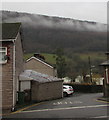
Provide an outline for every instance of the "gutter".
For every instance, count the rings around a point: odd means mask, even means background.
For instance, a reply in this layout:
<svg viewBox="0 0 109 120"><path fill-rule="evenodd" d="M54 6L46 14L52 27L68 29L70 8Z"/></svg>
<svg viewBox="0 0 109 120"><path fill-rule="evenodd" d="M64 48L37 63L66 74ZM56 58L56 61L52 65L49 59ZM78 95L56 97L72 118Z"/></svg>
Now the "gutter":
<svg viewBox="0 0 109 120"><path fill-rule="evenodd" d="M13 100L12 111L15 111L15 40L13 40Z"/></svg>
<svg viewBox="0 0 109 120"><path fill-rule="evenodd" d="M0 40L0 42L5 41L14 41L16 39L2 39L4 40Z"/></svg>

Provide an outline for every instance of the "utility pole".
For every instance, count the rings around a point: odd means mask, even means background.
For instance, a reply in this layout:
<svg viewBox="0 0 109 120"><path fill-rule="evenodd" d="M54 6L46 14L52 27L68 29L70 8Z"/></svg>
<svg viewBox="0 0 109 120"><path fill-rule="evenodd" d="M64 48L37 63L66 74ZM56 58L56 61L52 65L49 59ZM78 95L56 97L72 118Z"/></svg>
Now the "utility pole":
<svg viewBox="0 0 109 120"><path fill-rule="evenodd" d="M92 84L92 70L91 63L90 56L88 57L89 65L90 77L90 81Z"/></svg>

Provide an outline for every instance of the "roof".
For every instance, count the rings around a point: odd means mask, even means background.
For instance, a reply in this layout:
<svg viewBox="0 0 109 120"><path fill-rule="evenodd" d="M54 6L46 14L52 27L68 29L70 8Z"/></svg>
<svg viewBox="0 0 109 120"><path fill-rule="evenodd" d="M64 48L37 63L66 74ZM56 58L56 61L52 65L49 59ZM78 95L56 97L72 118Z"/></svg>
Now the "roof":
<svg viewBox="0 0 109 120"><path fill-rule="evenodd" d="M106 61L100 64L102 66L109 66L109 60L107 61Z"/></svg>
<svg viewBox="0 0 109 120"><path fill-rule="evenodd" d="M109 52L108 51L104 54L109 55Z"/></svg>
<svg viewBox="0 0 109 120"><path fill-rule="evenodd" d="M21 25L21 23L2 23L2 36L0 36L2 39L3 40L11 39L15 39L17 35Z"/></svg>
<svg viewBox="0 0 109 120"><path fill-rule="evenodd" d="M20 74L19 78L21 81L24 80L31 80L41 83L52 82L59 81L63 81L63 80L55 77L44 74L31 70L26 70L21 74Z"/></svg>
<svg viewBox="0 0 109 120"><path fill-rule="evenodd" d="M30 58L25 62L29 62L30 60L34 59L38 61L47 66L51 68L52 68L54 67L44 61L41 60L35 57L32 57Z"/></svg>

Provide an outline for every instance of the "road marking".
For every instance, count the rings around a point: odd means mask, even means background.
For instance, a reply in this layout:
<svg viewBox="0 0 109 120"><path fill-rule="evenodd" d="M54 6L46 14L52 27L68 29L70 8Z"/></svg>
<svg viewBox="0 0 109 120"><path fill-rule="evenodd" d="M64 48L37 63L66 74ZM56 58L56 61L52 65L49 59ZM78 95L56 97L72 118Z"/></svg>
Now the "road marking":
<svg viewBox="0 0 109 120"><path fill-rule="evenodd" d="M72 104L71 100L69 103Z"/></svg>
<svg viewBox="0 0 109 120"><path fill-rule="evenodd" d="M37 103L29 106L21 109L17 111L11 113L9 114L13 114L21 112L24 110L26 110L32 107L45 103L46 102L39 102L41 103Z"/></svg>
<svg viewBox="0 0 109 120"><path fill-rule="evenodd" d="M96 117L90 117L93 118L109 118L109 116L98 116Z"/></svg>
<svg viewBox="0 0 109 120"><path fill-rule="evenodd" d="M67 102L64 103L67 104Z"/></svg>
<svg viewBox="0 0 109 120"><path fill-rule="evenodd" d="M80 101L76 101L73 103L83 103Z"/></svg>
<svg viewBox="0 0 109 120"><path fill-rule="evenodd" d="M108 101L98 100L96 99L97 102L108 103L109 103Z"/></svg>
<svg viewBox="0 0 109 120"><path fill-rule="evenodd" d="M94 105L90 106L85 106L71 107L65 108L61 108L47 109L36 110L24 111L18 113L24 113L37 112L42 112L46 111L44 112L48 111L52 111L65 110L78 109L92 108L103 107L107 107L107 105Z"/></svg>
<svg viewBox="0 0 109 120"><path fill-rule="evenodd" d="M56 103L53 103L53 105L56 105Z"/></svg>
<svg viewBox="0 0 109 120"><path fill-rule="evenodd" d="M84 102L78 101L72 101L74 102L68 101L70 102L61 102L53 103L53 105L57 105L68 104L79 104Z"/></svg>
<svg viewBox="0 0 109 120"><path fill-rule="evenodd" d="M63 103L61 102L56 103L59 104L59 105Z"/></svg>
<svg viewBox="0 0 109 120"><path fill-rule="evenodd" d="M0 120L3 116L7 116L11 114L12 112L11 113L1 114L0 115Z"/></svg>

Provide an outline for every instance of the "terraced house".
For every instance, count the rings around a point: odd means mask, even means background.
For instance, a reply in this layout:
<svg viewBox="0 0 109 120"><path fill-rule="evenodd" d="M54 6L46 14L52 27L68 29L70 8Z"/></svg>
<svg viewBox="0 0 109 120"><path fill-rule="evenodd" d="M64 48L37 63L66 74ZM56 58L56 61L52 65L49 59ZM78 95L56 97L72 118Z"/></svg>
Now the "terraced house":
<svg viewBox="0 0 109 120"><path fill-rule="evenodd" d="M2 108L3 112L5 112L13 110L15 107L17 99L17 92L19 89L19 76L22 71L23 73L23 51L22 46L21 29L21 23L3 23L2 26L2 39L0 41L0 62L2 70L2 88L2 103L0 107Z"/></svg>

